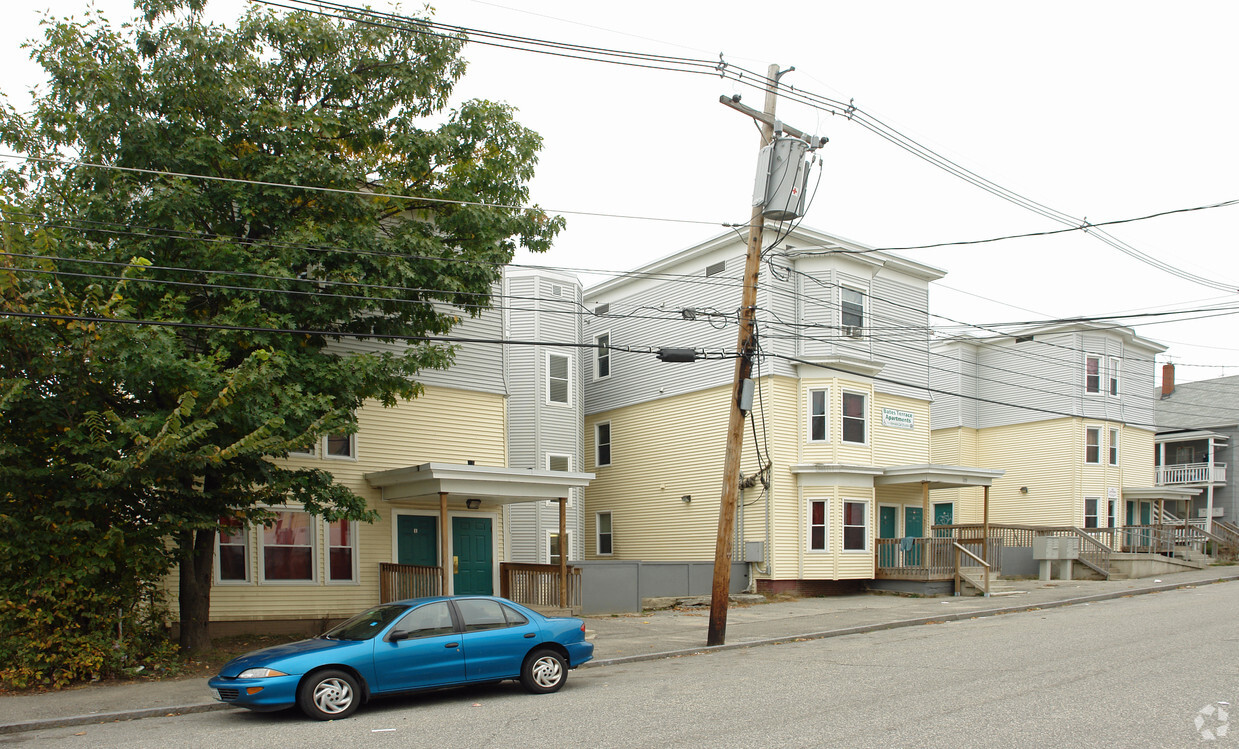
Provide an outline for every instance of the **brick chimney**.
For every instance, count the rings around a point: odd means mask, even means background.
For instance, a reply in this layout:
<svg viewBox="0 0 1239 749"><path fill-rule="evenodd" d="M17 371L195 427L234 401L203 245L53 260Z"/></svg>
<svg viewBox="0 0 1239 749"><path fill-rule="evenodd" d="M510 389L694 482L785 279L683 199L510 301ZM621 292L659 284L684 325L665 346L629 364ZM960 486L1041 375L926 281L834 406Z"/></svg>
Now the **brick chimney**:
<svg viewBox="0 0 1239 749"><path fill-rule="evenodd" d="M1175 389L1175 369L1173 363L1164 363L1162 369L1162 375L1161 396L1163 399L1172 395Z"/></svg>

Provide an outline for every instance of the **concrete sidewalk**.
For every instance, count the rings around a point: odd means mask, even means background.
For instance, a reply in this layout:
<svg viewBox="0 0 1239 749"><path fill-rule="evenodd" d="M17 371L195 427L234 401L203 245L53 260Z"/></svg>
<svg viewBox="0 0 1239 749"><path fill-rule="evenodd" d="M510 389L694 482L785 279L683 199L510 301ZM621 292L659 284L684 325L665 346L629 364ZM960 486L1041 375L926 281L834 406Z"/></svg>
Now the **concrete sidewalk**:
<svg viewBox="0 0 1239 749"><path fill-rule="evenodd" d="M1113 581L1009 581L1003 586L1010 589L995 597L943 597L917 598L872 594L819 598L729 608L726 646L705 647L709 611L661 611L644 614L586 618L587 627L594 632L595 658L586 668L689 654L835 636L1084 603L1200 585L1239 580L1239 567L1214 567L1155 578ZM0 734L67 726L226 709L236 709L210 699L204 678L100 685L43 694L0 697Z"/></svg>

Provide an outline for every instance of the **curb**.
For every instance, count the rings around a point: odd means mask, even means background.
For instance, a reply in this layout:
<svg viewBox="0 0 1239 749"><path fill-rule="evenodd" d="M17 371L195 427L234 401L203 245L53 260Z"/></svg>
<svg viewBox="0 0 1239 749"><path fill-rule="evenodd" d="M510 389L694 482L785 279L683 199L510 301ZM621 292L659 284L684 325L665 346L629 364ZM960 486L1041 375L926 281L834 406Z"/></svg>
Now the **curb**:
<svg viewBox="0 0 1239 749"><path fill-rule="evenodd" d="M155 708L146 708L57 718L41 719L5 724L0 724L0 735L58 728L161 717L169 717L177 715L218 711L223 710L240 709L224 703L212 702L206 703Z"/></svg>
<svg viewBox="0 0 1239 749"><path fill-rule="evenodd" d="M578 668L598 668L616 665L765 646L836 637L894 629L1008 614L1034 611L1155 593L1239 580L1239 573L1192 582L1170 583L1157 586L1124 590L1032 604L985 609L848 627L838 629L719 645L628 656L594 661L583 664Z"/></svg>
<svg viewBox="0 0 1239 749"><path fill-rule="evenodd" d="M1174 583L1057 600L1041 603L983 609L848 627L830 630L727 644L627 656L587 662L578 668L597 668L648 661L837 637L902 628L1008 614L1034 611L1155 593L1239 580L1239 573L1199 581ZM139 709L0 724L0 735L67 727L218 711L243 709L219 702Z"/></svg>

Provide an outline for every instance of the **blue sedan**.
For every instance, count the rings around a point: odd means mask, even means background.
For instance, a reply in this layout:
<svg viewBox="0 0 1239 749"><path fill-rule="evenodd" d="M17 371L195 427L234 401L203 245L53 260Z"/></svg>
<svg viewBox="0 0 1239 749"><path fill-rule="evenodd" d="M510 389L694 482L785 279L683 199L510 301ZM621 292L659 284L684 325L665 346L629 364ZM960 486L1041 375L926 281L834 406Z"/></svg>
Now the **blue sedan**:
<svg viewBox="0 0 1239 749"><path fill-rule="evenodd" d="M593 658L593 644L586 641L584 621L572 617L547 617L503 598L475 596L421 598L379 605L352 618L316 638L258 650L231 660L208 684L217 699L241 707L263 711L284 709L296 705L308 716L322 720L345 718L373 695L383 695L516 678L531 693L552 693L563 687L568 671Z"/></svg>

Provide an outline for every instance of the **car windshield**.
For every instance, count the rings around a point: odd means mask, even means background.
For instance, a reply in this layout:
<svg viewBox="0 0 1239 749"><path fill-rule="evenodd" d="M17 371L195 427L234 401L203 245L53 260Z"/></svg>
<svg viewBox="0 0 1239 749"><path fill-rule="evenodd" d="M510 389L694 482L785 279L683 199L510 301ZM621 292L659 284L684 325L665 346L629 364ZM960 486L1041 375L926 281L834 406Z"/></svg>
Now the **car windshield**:
<svg viewBox="0 0 1239 749"><path fill-rule="evenodd" d="M328 639L361 641L372 638L393 621L407 611L409 607L404 605L381 605L361 613L329 630L320 637Z"/></svg>

